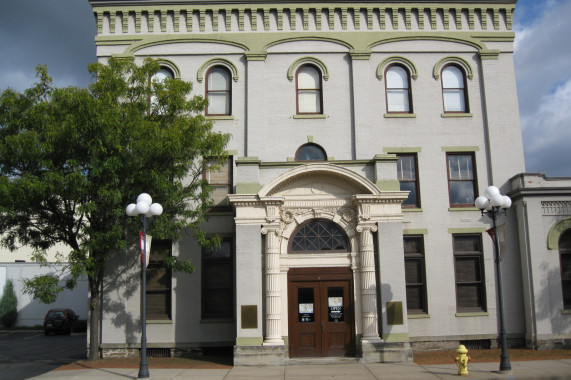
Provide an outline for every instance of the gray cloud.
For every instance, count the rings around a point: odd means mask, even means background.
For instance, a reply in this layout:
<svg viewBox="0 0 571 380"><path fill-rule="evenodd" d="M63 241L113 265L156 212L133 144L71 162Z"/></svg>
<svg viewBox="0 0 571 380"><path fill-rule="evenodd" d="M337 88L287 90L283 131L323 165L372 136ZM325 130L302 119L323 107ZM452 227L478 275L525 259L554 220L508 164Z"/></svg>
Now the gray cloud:
<svg viewBox="0 0 571 380"><path fill-rule="evenodd" d="M571 0L544 2L542 12L530 25L516 25L516 51L514 55L524 147L527 171L542 172L552 176L571 176L571 151L569 147L571 140L571 25L568 20L571 13Z"/></svg>
<svg viewBox="0 0 571 380"><path fill-rule="evenodd" d="M22 90L31 85L35 76L35 67L39 64L47 65L56 85L61 86L73 85L85 86L91 81L87 69L87 63L96 61L94 40L95 32L95 23L91 7L88 0L0 0L0 70L0 90L9 87Z"/></svg>

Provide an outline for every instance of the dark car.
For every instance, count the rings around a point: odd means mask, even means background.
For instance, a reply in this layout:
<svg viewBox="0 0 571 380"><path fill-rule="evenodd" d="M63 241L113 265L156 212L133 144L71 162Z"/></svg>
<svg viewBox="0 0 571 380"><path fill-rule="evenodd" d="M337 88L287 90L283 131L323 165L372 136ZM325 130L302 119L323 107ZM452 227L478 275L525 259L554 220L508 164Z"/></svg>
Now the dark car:
<svg viewBox="0 0 571 380"><path fill-rule="evenodd" d="M57 309L50 309L47 313L44 319L44 334L47 336L51 332L57 333L62 332L67 334L71 333L73 325L78 319L77 314L70 309L59 308Z"/></svg>

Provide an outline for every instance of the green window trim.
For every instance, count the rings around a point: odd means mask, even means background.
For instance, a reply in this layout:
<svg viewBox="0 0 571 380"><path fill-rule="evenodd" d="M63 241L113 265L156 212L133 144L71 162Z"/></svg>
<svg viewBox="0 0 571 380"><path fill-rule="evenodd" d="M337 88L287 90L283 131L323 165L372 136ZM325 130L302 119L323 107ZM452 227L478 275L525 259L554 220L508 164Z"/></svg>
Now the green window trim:
<svg viewBox="0 0 571 380"><path fill-rule="evenodd" d="M398 113L394 113L390 114L383 114L384 118L416 118L416 114Z"/></svg>
<svg viewBox="0 0 571 380"><path fill-rule="evenodd" d="M571 218L567 218L559 221L554 224L550 229L547 235L547 246L548 250L559 250L559 239L562 233L566 230L571 228Z"/></svg>
<svg viewBox="0 0 571 380"><path fill-rule="evenodd" d="M383 74L385 69L388 65L396 63L400 64L404 66L408 69L413 80L416 80L418 77L418 72L416 67L412 61L404 57L400 56L387 57L383 62L379 64L377 68L376 75L379 80L382 80Z"/></svg>
<svg viewBox="0 0 571 380"><path fill-rule="evenodd" d="M239 78L238 71L237 67L229 60L224 58L214 58L205 62L199 69L197 73L197 82L202 83L204 79L204 73L211 67L217 65L221 65L229 69L232 75L234 82L237 82Z"/></svg>
<svg viewBox="0 0 571 380"><path fill-rule="evenodd" d="M443 118L447 118L464 117L473 117L473 114L471 113L442 113L441 116Z"/></svg>
<svg viewBox="0 0 571 380"><path fill-rule="evenodd" d="M438 81L440 77L440 72L443 67L448 64L453 63L457 64L464 69L466 76L469 80L472 80L474 75L471 65L464 59L460 57L454 56L449 56L442 59L436 63L433 69L433 78Z"/></svg>
<svg viewBox="0 0 571 380"><path fill-rule="evenodd" d="M323 78L326 82L329 78L329 71L327 67L324 62L317 58L311 57L302 57L293 62L288 69L287 76L289 81L293 81L297 68L305 64L312 64L316 66L320 69Z"/></svg>

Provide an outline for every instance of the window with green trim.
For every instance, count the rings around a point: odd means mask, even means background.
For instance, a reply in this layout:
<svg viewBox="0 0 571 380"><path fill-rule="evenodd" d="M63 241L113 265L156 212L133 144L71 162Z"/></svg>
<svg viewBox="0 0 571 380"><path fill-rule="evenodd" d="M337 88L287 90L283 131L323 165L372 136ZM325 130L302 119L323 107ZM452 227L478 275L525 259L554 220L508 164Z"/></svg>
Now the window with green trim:
<svg viewBox="0 0 571 380"><path fill-rule="evenodd" d="M153 239L151 245L149 261L146 271L146 316L147 320L168 320L172 319L171 308L172 298L172 270L164 266L164 259L172 255L172 241L167 239L163 240L157 239Z"/></svg>
<svg viewBox="0 0 571 380"><path fill-rule="evenodd" d="M476 182L476 174L474 164L474 155L471 153L447 153L447 164L449 191L450 205L452 207L474 207L475 195L477 193Z"/></svg>
<svg viewBox="0 0 571 380"><path fill-rule="evenodd" d="M402 204L402 208L420 208L420 198L417 167L417 158L416 154L397 154L398 159L397 164L397 173L401 191L410 191L408 198Z"/></svg>
<svg viewBox="0 0 571 380"><path fill-rule="evenodd" d="M457 312L481 312L487 310L486 303L486 295L484 273L484 267L481 234L455 234L453 237L453 243L455 270L456 293L457 307Z"/></svg>
<svg viewBox="0 0 571 380"><path fill-rule="evenodd" d="M206 78L206 95L208 102L208 106L206 112L206 116L226 116L231 115L232 109L232 88L230 71L226 67L220 66L214 66L207 71Z"/></svg>
<svg viewBox="0 0 571 380"><path fill-rule="evenodd" d="M322 99L322 82L321 73L314 65L303 65L296 71L296 85L297 107L297 114L323 114Z"/></svg>
<svg viewBox="0 0 571 380"><path fill-rule="evenodd" d="M464 71L459 67L453 64L449 64L443 68L441 74L443 98L444 110L445 113L464 113L469 112L466 84L466 77Z"/></svg>
<svg viewBox="0 0 571 380"><path fill-rule="evenodd" d="M407 312L410 314L418 314L427 313L427 296L425 274L425 260L423 235L415 235L403 236L406 288Z"/></svg>
<svg viewBox="0 0 571 380"><path fill-rule="evenodd" d="M412 97L410 85L410 75L407 69L402 66L397 64L393 64L388 67L385 72L386 101L387 105L387 113L412 113Z"/></svg>

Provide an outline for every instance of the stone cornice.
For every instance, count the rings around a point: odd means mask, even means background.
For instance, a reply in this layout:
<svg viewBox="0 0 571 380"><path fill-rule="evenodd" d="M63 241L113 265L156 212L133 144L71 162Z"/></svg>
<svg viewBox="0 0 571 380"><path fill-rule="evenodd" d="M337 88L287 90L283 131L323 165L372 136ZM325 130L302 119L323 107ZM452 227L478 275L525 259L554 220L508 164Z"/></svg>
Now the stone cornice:
<svg viewBox="0 0 571 380"><path fill-rule="evenodd" d="M206 33L219 32L286 31L343 31L352 32L356 30L404 30L457 31L464 30L485 31L512 30L515 3L510 1L468 2L457 1L413 2L370 2L366 1L354 2L315 1L309 2L298 1L294 2L244 2L140 1L99 1L91 1L99 35L181 32ZM297 12L302 22L296 23L297 17L289 17ZM403 17L393 17L397 13ZM367 51L355 50L363 54ZM284 24L289 20L289 25Z"/></svg>

